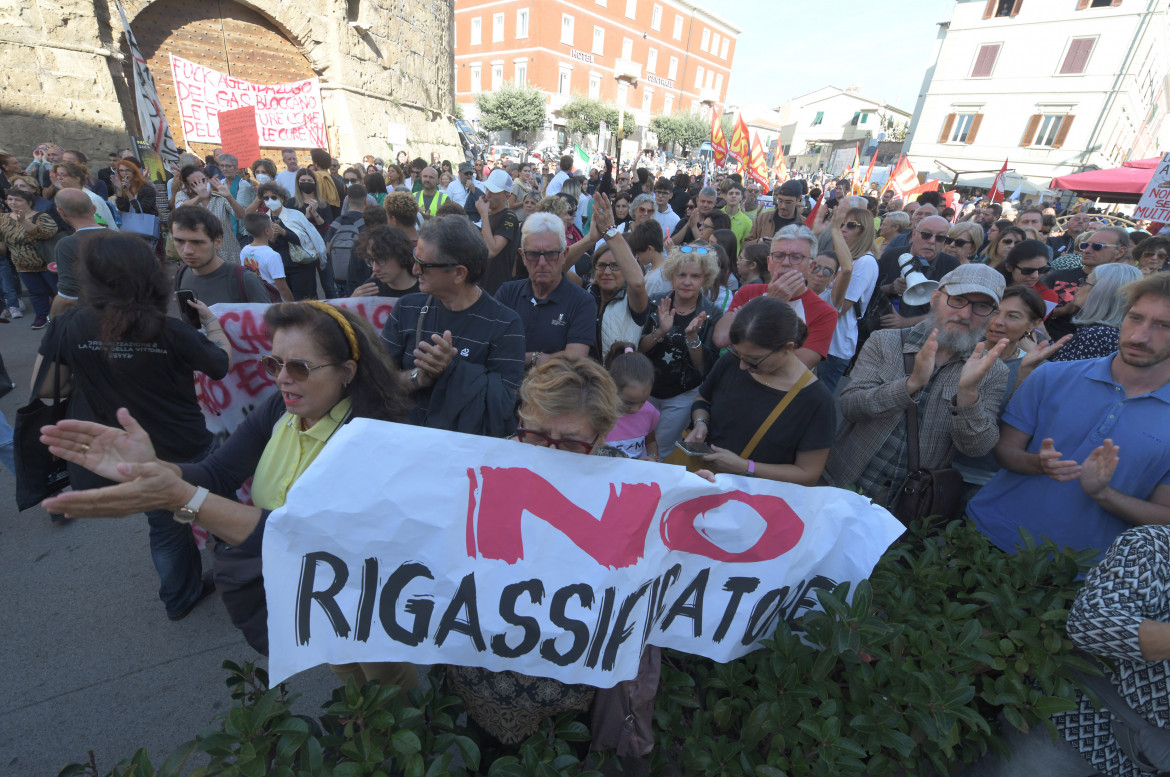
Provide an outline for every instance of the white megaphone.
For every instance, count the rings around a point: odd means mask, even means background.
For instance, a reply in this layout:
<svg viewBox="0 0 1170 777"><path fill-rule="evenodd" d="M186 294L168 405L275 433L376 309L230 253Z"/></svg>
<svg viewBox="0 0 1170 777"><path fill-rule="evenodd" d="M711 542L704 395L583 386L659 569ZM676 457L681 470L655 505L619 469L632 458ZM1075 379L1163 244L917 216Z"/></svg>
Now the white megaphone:
<svg viewBox="0 0 1170 777"><path fill-rule="evenodd" d="M898 262L902 277L906 280L907 287L901 298L907 305L916 306L925 305L929 303L933 292L939 287L938 282L927 279L923 273L916 268L913 255L909 253L904 253L899 258Z"/></svg>

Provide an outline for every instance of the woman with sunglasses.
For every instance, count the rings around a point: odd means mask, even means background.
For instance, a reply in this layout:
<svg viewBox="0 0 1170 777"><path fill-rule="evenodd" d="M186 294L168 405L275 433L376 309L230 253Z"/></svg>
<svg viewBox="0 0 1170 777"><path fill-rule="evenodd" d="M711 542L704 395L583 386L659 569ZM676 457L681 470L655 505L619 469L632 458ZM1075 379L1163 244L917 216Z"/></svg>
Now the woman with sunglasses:
<svg viewBox="0 0 1170 777"><path fill-rule="evenodd" d="M117 412L136 417L135 428L156 440L157 457L169 462L191 462L203 459L214 445L195 395L195 372L201 372L215 380L223 378L231 367L231 349L216 317L200 302L188 303L198 314L205 335L184 321L167 315L173 288L151 248L139 237L97 230L80 243L77 270L81 285L80 305L51 320L33 372L38 376L45 360L47 375L37 388L39 397L53 397L57 380L71 395L66 424L89 425L101 429L118 424ZM146 511L152 558L160 579L159 596L172 620L182 619L213 588L202 581L200 556L189 528L172 520L173 504L143 504L123 514ZM98 477L86 470L87 462L60 454L69 461L71 485L78 491L112 485L111 480L125 480L114 473L97 470Z"/></svg>
<svg viewBox="0 0 1170 777"><path fill-rule="evenodd" d="M731 345L709 373L691 407L692 430L686 442L710 444L713 453L701 457L714 471L760 477L809 486L816 485L822 474L835 433L837 412L831 392L813 375L795 354L808 332L806 327L788 303L771 297L757 297L741 308L732 324L730 334Z"/></svg>
<svg viewBox="0 0 1170 777"><path fill-rule="evenodd" d="M1013 247L1027 239L1026 233L1018 227L1011 226L1000 230L996 237L990 241L982 262L998 269L1005 261Z"/></svg>
<svg viewBox="0 0 1170 777"><path fill-rule="evenodd" d="M690 407L705 376L717 358L719 349L715 345L714 328L722 313L703 293L713 285L720 270L713 247L695 244L672 249L662 269L662 277L671 283L672 292L650 302L650 314L639 341L639 350L649 357L655 368L655 378L650 401L662 413L656 432L660 452L665 455L672 451L690 419Z"/></svg>
<svg viewBox="0 0 1170 777"><path fill-rule="evenodd" d="M1052 269L1048 257L1048 247L1044 242L1033 240L1025 240L1012 247L1000 269L1008 287L1020 285L1033 289L1040 295L1042 299L1055 305L1059 304L1059 299L1054 290L1040 282Z"/></svg>
<svg viewBox="0 0 1170 777"><path fill-rule="evenodd" d="M315 301L271 305L263 317L272 352L259 361L278 389L258 404L220 448L199 463L171 464L167 454L177 436L174 424L148 429L149 408L122 404L115 422L65 421L44 429L42 438L56 455L119 484L104 489L73 491L47 500L45 505L70 517L125 516L142 511L159 511L189 539L191 522L220 538L215 548L214 586L205 583L199 598L218 588L234 624L256 650L267 655L267 614L261 572L261 543L267 515L284 504L289 491L339 427L355 417L394 421L402 418L406 405L402 381L371 326L356 314ZM333 668L341 679L352 675L359 684L376 679L411 688L418 678L410 664L355 664ZM236 501L236 491L251 477L250 505ZM198 564L198 553L192 544L193 562Z"/></svg>
<svg viewBox="0 0 1170 777"><path fill-rule="evenodd" d="M976 222L962 222L951 227L944 242L944 250L958 259L961 264L969 264L978 253L984 242L984 235L982 229Z"/></svg>
<svg viewBox="0 0 1170 777"><path fill-rule="evenodd" d="M630 209L631 197L625 192L621 192L619 188L619 194L614 198L612 207L614 219L614 225L621 229L625 225L632 220L630 213Z"/></svg>

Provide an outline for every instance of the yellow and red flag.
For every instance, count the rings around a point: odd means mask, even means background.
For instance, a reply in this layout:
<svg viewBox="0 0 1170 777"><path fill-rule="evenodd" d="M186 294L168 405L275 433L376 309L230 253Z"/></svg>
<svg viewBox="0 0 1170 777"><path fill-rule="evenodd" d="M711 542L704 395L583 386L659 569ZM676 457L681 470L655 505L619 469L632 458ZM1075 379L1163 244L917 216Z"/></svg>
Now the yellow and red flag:
<svg viewBox="0 0 1170 777"><path fill-rule="evenodd" d="M776 174L777 183L782 183L786 181L790 174L786 164L786 160L779 145L778 144L776 155L776 163L774 167Z"/></svg>
<svg viewBox="0 0 1170 777"><path fill-rule="evenodd" d="M719 120L720 116L713 106L712 111L711 138L711 144L714 156L714 165L721 166L725 164L729 152L727 142L724 136Z"/></svg>
<svg viewBox="0 0 1170 777"><path fill-rule="evenodd" d="M736 157L742 166L747 167L750 157L750 139L748 131L741 112L737 117L734 127L730 144L729 150L732 156Z"/></svg>
<svg viewBox="0 0 1170 777"><path fill-rule="evenodd" d="M767 187L767 170L766 157L762 146L757 135L753 135L750 150L750 163L746 166L748 175L763 187Z"/></svg>

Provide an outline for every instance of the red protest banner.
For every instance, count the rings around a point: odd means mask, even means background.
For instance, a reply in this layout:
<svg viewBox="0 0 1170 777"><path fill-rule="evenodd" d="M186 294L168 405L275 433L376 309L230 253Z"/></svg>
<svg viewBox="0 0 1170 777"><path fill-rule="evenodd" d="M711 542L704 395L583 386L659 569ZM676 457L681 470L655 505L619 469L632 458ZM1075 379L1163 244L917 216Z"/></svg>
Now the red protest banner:
<svg viewBox="0 0 1170 777"><path fill-rule="evenodd" d="M261 156L258 131L256 123L255 106L245 106L234 110L222 111L218 114L221 147L225 153L236 157L241 168L249 166Z"/></svg>

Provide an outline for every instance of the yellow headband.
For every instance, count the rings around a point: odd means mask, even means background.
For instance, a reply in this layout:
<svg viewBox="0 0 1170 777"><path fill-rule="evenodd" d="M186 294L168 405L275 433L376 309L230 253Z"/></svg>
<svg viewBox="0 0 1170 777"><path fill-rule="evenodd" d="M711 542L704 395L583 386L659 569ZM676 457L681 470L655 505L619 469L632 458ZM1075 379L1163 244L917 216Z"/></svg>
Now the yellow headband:
<svg viewBox="0 0 1170 777"><path fill-rule="evenodd" d="M352 326L344 316L336 309L332 306L326 303L314 300L306 300L305 303L325 313L335 320L340 326L351 349L352 357L354 361L358 361L360 356L360 351L357 340L356 335Z"/></svg>

